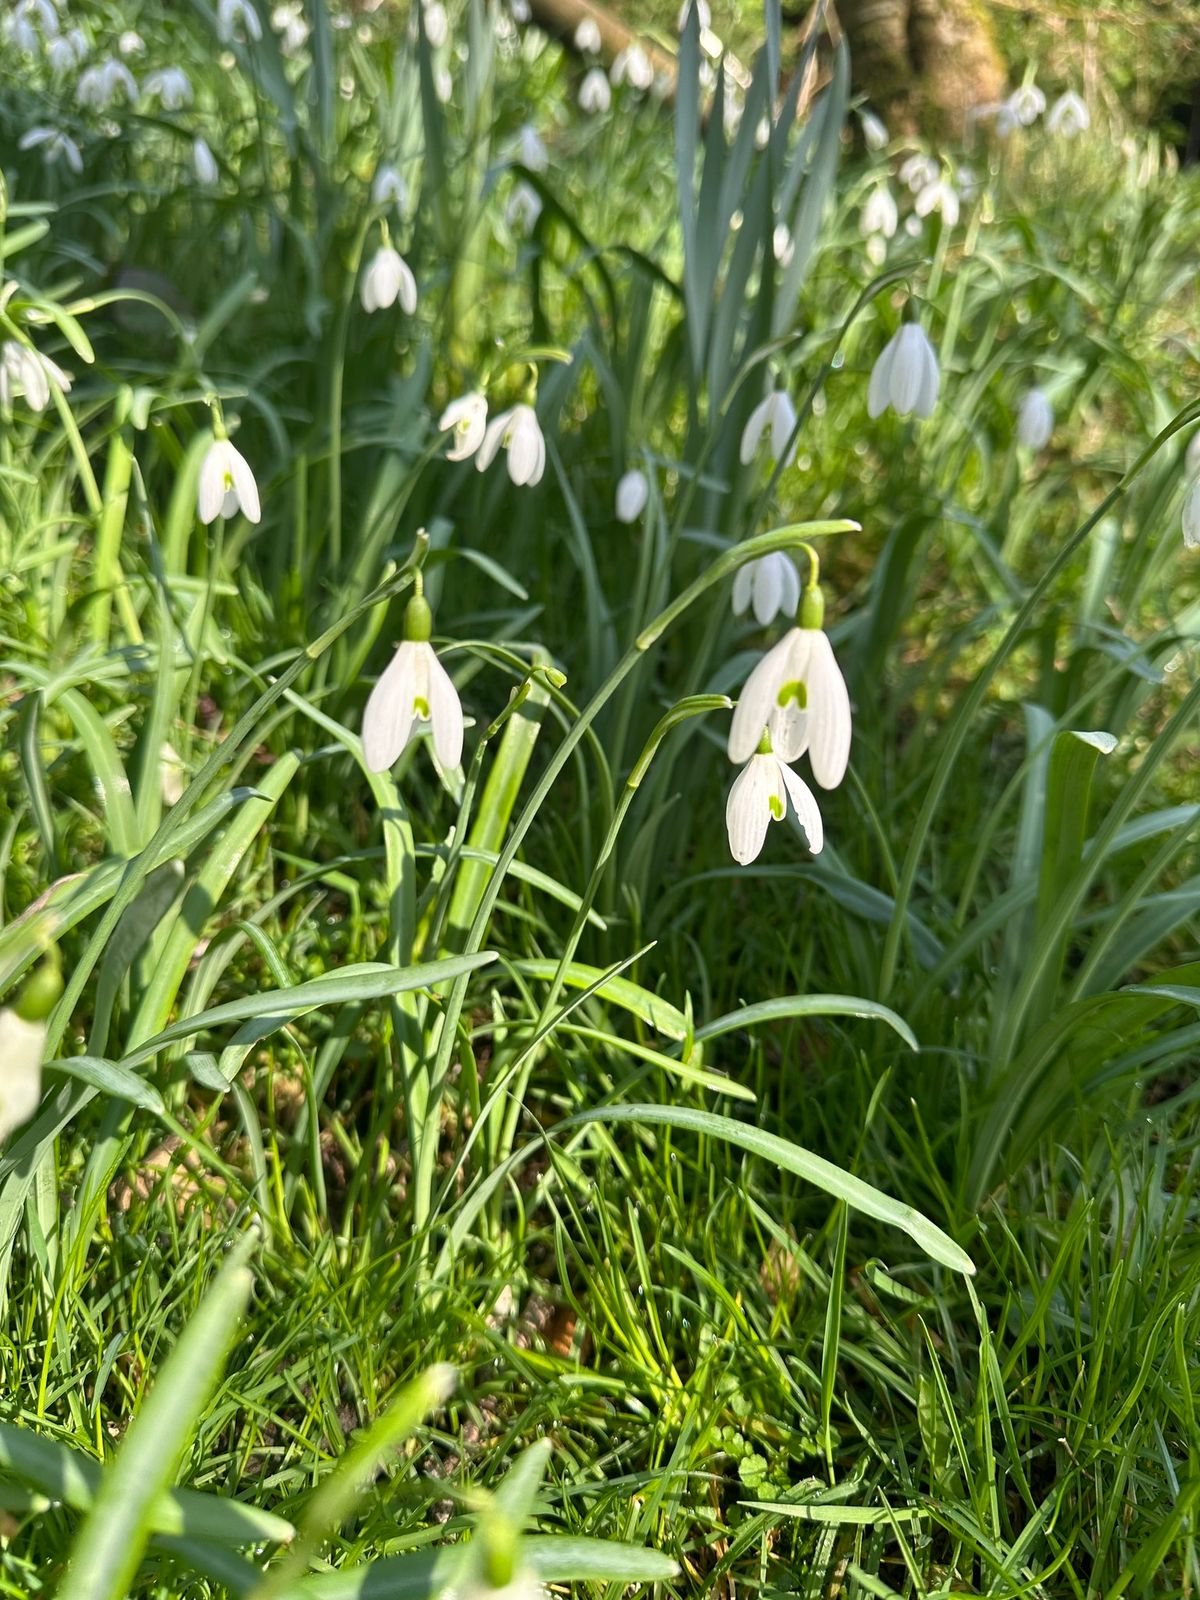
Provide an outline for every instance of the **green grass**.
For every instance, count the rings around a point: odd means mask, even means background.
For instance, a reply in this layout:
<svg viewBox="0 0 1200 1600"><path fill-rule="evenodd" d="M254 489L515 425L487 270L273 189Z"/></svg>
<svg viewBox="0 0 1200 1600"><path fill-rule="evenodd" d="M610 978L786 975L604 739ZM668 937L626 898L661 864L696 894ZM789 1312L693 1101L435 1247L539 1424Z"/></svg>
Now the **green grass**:
<svg viewBox="0 0 1200 1600"><path fill-rule="evenodd" d="M150 65L180 61L196 95L180 113L118 110L114 134L39 67L0 91L0 160L7 178L0 338L32 342L74 377L40 414L18 398L0 425L0 1005L28 1004L31 977L50 994L43 1106L0 1151L0 1595L173 1597L485 1594L528 1576L583 1594L1186 1595L1197 1587L1197 1177L1196 579L1179 539L1185 448L1195 425L1197 180L1118 127L1060 144L1036 130L971 157L981 184L952 231L931 218L872 267L859 231L860 204L895 155L854 155L845 60L796 127L785 109L755 150L778 40L773 20L736 140L697 130L695 38L684 35L677 107L623 93L600 119L576 111L577 63L473 0L438 47L383 9L346 27L321 3L300 58L282 56L274 33L222 63L208 6L106 10L105 37L136 24ZM816 858L790 822L742 869L725 846L727 704L778 632L729 615L731 574L751 554L818 548L830 634L856 703L850 775L820 799L828 843ZM419 571L469 723L462 773L439 776L423 738L386 775L366 772L358 729ZM548 464L536 489L445 460L436 421L449 397L481 386L495 415L535 380ZM929 422L866 417L868 374L910 296L942 359L942 398ZM369 183L385 158L406 175L411 207L390 231L421 285L418 313L361 311L359 272L380 241ZM196 478L218 413L258 475L264 519L197 523ZM786 381L801 418L794 467L740 466L737 443L769 372ZM515 149L528 119L553 152L529 235L506 220ZM1033 381L1051 392L1057 432L1036 458L1015 444L1016 405ZM60 122L81 145L82 175L17 147L28 126ZM652 478L641 520L614 519L615 484L634 465ZM219 185L202 188L190 166L197 132L218 156Z"/></svg>

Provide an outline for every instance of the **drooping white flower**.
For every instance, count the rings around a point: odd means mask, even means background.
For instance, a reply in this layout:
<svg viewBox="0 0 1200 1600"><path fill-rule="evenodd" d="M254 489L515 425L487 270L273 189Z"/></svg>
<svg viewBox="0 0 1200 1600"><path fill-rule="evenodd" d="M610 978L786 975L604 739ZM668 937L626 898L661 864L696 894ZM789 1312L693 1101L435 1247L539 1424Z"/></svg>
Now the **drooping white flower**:
<svg viewBox="0 0 1200 1600"><path fill-rule="evenodd" d="M510 12L514 21L522 25L526 24L531 20L532 10L528 0L510 0Z"/></svg>
<svg viewBox="0 0 1200 1600"><path fill-rule="evenodd" d="M32 411L41 413L50 401L52 385L65 394L71 387L71 378L53 361L39 352L15 340L9 340L0 345L0 403L8 410L16 397L22 396Z"/></svg>
<svg viewBox="0 0 1200 1600"><path fill-rule="evenodd" d="M723 102L722 123L726 138L732 141L736 136L744 115L744 103L740 93L736 87L727 84Z"/></svg>
<svg viewBox="0 0 1200 1600"><path fill-rule="evenodd" d="M372 183L371 194L372 203L379 206L394 205L402 210L406 207L408 198L407 185L402 175L393 164L383 163L377 169Z"/></svg>
<svg viewBox="0 0 1200 1600"><path fill-rule="evenodd" d="M914 194L938 179L940 172L939 164L931 157L926 154L917 152L905 159L899 170L899 178Z"/></svg>
<svg viewBox="0 0 1200 1600"><path fill-rule="evenodd" d="M744 563L736 572L732 593L732 605L735 615L742 616L751 606L758 625L767 627L779 613L794 617L800 603L801 595L799 574L792 559L783 551L775 551L758 559Z"/></svg>
<svg viewBox="0 0 1200 1600"><path fill-rule="evenodd" d="M748 465L758 450L763 437L769 434L771 458L777 462L784 460L784 452L788 451L786 466L794 460L798 441L792 441L789 452L788 448L797 419L794 407L786 390L775 389L753 409L743 429L739 454L743 465Z"/></svg>
<svg viewBox="0 0 1200 1600"><path fill-rule="evenodd" d="M924 186L916 195L914 208L918 216L925 217L935 210L939 211L946 228L957 225L960 213L959 195L953 185L942 177L934 182Z"/></svg>
<svg viewBox="0 0 1200 1600"><path fill-rule="evenodd" d="M794 256L794 242L790 231L784 223L777 223L773 231L772 240L772 249L775 260L784 268L789 266Z"/></svg>
<svg viewBox="0 0 1200 1600"><path fill-rule="evenodd" d="M750 759L766 729L772 748L782 761L792 762L808 751L814 777L823 788L834 789L841 782L847 766L852 734L851 710L847 688L826 633L820 628L795 626L754 667L735 706L728 743L729 759L739 763Z"/></svg>
<svg viewBox="0 0 1200 1600"><path fill-rule="evenodd" d="M582 55L594 55L600 53L602 46L602 36L598 24L592 16L585 16L578 25L574 34L574 46Z"/></svg>
<svg viewBox="0 0 1200 1600"><path fill-rule="evenodd" d="M366 765L371 772L387 771L397 760L424 723L430 726L436 757L444 769L453 771L461 760L464 732L462 705L452 682L428 640L405 640L399 645L391 662L380 676L367 701L362 722L362 738Z"/></svg>
<svg viewBox="0 0 1200 1600"><path fill-rule="evenodd" d="M861 231L864 237L879 236L889 239L895 235L899 220L897 204L888 184L884 181L873 189L863 208L860 221Z"/></svg>
<svg viewBox="0 0 1200 1600"><path fill-rule="evenodd" d="M455 437L447 454L449 460L460 461L474 455L483 441L487 426L487 400L479 392L471 392L455 399L445 408L438 422L439 430L452 430Z"/></svg>
<svg viewBox="0 0 1200 1600"><path fill-rule="evenodd" d="M1090 128L1090 115L1087 105L1075 91L1068 91L1057 98L1046 116L1046 129L1051 134L1070 138Z"/></svg>
<svg viewBox="0 0 1200 1600"><path fill-rule="evenodd" d="M41 1096L41 1070L47 1032L45 1021L27 1021L13 1009L0 1009L0 1143L37 1111Z"/></svg>
<svg viewBox="0 0 1200 1600"><path fill-rule="evenodd" d="M1185 548L1200 548L1200 479L1192 483L1184 501L1182 519L1182 528Z"/></svg>
<svg viewBox="0 0 1200 1600"><path fill-rule="evenodd" d="M1022 85L1010 95L1007 104L1010 111L1020 125L1029 127L1045 109L1046 99L1042 90L1033 81Z"/></svg>
<svg viewBox="0 0 1200 1600"><path fill-rule="evenodd" d="M544 471L546 455L545 441L535 412L529 404L518 404L489 421L475 460L477 470L485 471L502 446L506 451L509 476L514 485L534 486L540 481Z"/></svg>
<svg viewBox="0 0 1200 1600"><path fill-rule="evenodd" d="M1026 392L1020 403L1017 421L1017 438L1021 445L1034 451L1041 451L1047 445L1053 433L1054 415L1052 406L1045 392L1036 386Z"/></svg>
<svg viewBox="0 0 1200 1600"><path fill-rule="evenodd" d="M214 186L219 180L219 169L213 152L204 138L198 135L194 140L192 153L194 171L199 182L206 187Z"/></svg>
<svg viewBox="0 0 1200 1600"><path fill-rule="evenodd" d="M81 58L77 56L75 44L71 36L62 33L45 42L45 60L50 70L54 75L59 76L71 70Z"/></svg>
<svg viewBox="0 0 1200 1600"><path fill-rule="evenodd" d="M789 800L806 835L811 853L819 854L823 846L823 825L815 796L801 778L771 750L760 750L751 755L731 788L726 807L727 834L731 853L739 864L746 865L756 860L762 849L770 823L784 820Z"/></svg>
<svg viewBox="0 0 1200 1600"><path fill-rule="evenodd" d="M608 111L611 105L611 89L607 75L601 67L593 67L588 70L580 85L578 100L581 109L589 115L602 114Z"/></svg>
<svg viewBox="0 0 1200 1600"><path fill-rule="evenodd" d="M245 39L254 43L262 39L262 26L256 10L249 0L217 0L217 34L222 43L229 44L239 35L239 29L243 30Z"/></svg>
<svg viewBox="0 0 1200 1600"><path fill-rule="evenodd" d="M433 79L435 94L441 104L449 104L453 96L454 86L452 75L448 68L443 64L439 64L434 67Z"/></svg>
<svg viewBox="0 0 1200 1600"><path fill-rule="evenodd" d="M398 300L404 312L410 316L415 313L418 299L415 277L407 264L396 250L385 244L375 254L364 273L361 289L361 299L364 310L369 313L392 306Z"/></svg>
<svg viewBox="0 0 1200 1600"><path fill-rule="evenodd" d="M683 0L678 15L678 28L681 33L684 29L690 12L694 7L696 11L701 32L711 29L712 16L707 0Z"/></svg>
<svg viewBox="0 0 1200 1600"><path fill-rule="evenodd" d="M192 103L193 95L191 83L185 72L176 66L149 73L142 85L144 95L158 98L166 111L175 112Z"/></svg>
<svg viewBox="0 0 1200 1600"><path fill-rule="evenodd" d="M969 119L973 121L992 121L997 136L1006 140L1016 128L1020 125L1010 100L1001 101L981 103L971 108L968 114Z"/></svg>
<svg viewBox="0 0 1200 1600"><path fill-rule="evenodd" d="M936 352L922 329L915 322L904 322L889 341L875 363L870 380L868 395L868 414L875 419L890 405L901 417L912 413L923 420L932 413L939 390L939 372Z"/></svg>
<svg viewBox="0 0 1200 1600"><path fill-rule="evenodd" d="M524 166L535 173L545 173L549 164L549 155L544 143L533 126L527 122L521 128L518 140L519 159Z"/></svg>
<svg viewBox="0 0 1200 1600"><path fill-rule="evenodd" d="M884 149L889 142L888 130L880 118L868 109L863 109L860 113L860 120L865 144L869 150L876 151Z"/></svg>
<svg viewBox="0 0 1200 1600"><path fill-rule="evenodd" d="M126 65L110 56L84 70L76 84L76 99L78 104L89 109L106 110L118 96L123 96L130 105L136 101L138 93L136 81Z"/></svg>
<svg viewBox="0 0 1200 1600"><path fill-rule="evenodd" d="M228 519L241 510L251 524L257 524L261 517L259 493L254 475L244 456L227 438L213 440L202 461L197 482L197 504L199 520L207 526L219 515Z"/></svg>
<svg viewBox="0 0 1200 1600"><path fill-rule="evenodd" d="M136 30L130 29L121 33L118 40L118 49L121 55L129 57L143 55L146 47L144 40Z"/></svg>
<svg viewBox="0 0 1200 1600"><path fill-rule="evenodd" d="M51 0L19 0L6 20L5 31L19 49L30 55L36 54L42 40L49 40L59 34L59 22L57 13Z"/></svg>
<svg viewBox="0 0 1200 1600"><path fill-rule="evenodd" d="M511 227L526 233L532 230L543 208L543 203L539 193L528 183L521 179L514 186L506 208L506 219Z"/></svg>
<svg viewBox="0 0 1200 1600"><path fill-rule="evenodd" d="M627 82L636 91L644 92L652 86L654 79L654 69L646 52L639 43L633 42L617 55L611 67L611 81L615 87Z"/></svg>
<svg viewBox="0 0 1200 1600"><path fill-rule="evenodd" d="M282 54L293 59L303 48L309 36L310 28L304 13L303 0L284 0L284 2L275 6L270 15L271 26L278 36Z"/></svg>
<svg viewBox="0 0 1200 1600"><path fill-rule="evenodd" d="M22 151L41 147L43 160L48 166L64 159L69 168L77 175L83 171L81 152L73 139L60 130L48 127L35 127L26 131L18 141L18 146Z"/></svg>
<svg viewBox="0 0 1200 1600"><path fill-rule="evenodd" d="M622 476L617 485L615 498L615 508L617 519L625 524L631 524L637 520L646 506L649 495L649 483L644 473L636 468L629 470Z"/></svg>

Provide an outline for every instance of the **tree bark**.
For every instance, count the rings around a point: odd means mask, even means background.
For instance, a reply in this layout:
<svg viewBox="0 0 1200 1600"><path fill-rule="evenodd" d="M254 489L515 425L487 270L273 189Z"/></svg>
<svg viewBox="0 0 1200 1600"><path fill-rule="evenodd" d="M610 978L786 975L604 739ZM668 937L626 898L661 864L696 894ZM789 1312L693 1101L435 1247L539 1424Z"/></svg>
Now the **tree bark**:
<svg viewBox="0 0 1200 1600"><path fill-rule="evenodd" d="M854 86L865 95L893 133L921 131L927 135L962 135L971 107L1002 98L1006 77L983 0L836 0L836 10L849 42Z"/></svg>

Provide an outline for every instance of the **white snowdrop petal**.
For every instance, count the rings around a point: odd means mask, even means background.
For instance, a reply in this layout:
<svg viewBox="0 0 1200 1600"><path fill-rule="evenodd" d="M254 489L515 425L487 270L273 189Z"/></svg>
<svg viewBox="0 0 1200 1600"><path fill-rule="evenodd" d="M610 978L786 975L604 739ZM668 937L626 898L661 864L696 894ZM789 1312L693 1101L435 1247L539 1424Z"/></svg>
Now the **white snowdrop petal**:
<svg viewBox="0 0 1200 1600"><path fill-rule="evenodd" d="M896 336L894 335L877 359L873 368L868 390L868 415L873 419L879 417L889 404L892 369L896 351Z"/></svg>
<svg viewBox="0 0 1200 1600"><path fill-rule="evenodd" d="M446 670L431 648L427 661L430 716L434 749L440 763L444 769L452 772L461 762L464 737L463 715L459 696Z"/></svg>
<svg viewBox="0 0 1200 1600"><path fill-rule="evenodd" d="M37 1111L41 1097L41 1068L46 1036L45 1022L28 1022L11 1009L0 1010L0 1142L4 1141L13 1130L29 1120Z"/></svg>
<svg viewBox="0 0 1200 1600"><path fill-rule="evenodd" d="M210 524L221 512L226 493L224 456L219 447L220 441L215 441L209 448L201 464L197 487L197 501L199 518L202 524Z"/></svg>
<svg viewBox="0 0 1200 1600"><path fill-rule="evenodd" d="M820 631L793 627L769 655L775 658L770 692L772 703L768 726L772 748L776 756L785 763L795 761L808 749L813 719L808 683L813 636Z"/></svg>
<svg viewBox="0 0 1200 1600"><path fill-rule="evenodd" d="M779 557L782 575L780 610L784 615L794 618L799 608L801 598L800 577L794 562L791 558L780 552Z"/></svg>
<svg viewBox="0 0 1200 1600"><path fill-rule="evenodd" d="M771 554L759 561L754 575L753 596L755 618L761 626L767 626L774 618L780 608L783 581L777 564L777 554Z"/></svg>
<svg viewBox="0 0 1200 1600"><path fill-rule="evenodd" d="M912 412L919 402L922 393L925 375L919 340L919 333L914 324L909 323L902 326L892 370L890 388L892 406L902 417Z"/></svg>
<svg viewBox="0 0 1200 1600"><path fill-rule="evenodd" d="M926 419L931 415L936 403L939 390L940 375L936 356L922 333L918 365L919 375L919 385L914 411L919 418Z"/></svg>
<svg viewBox="0 0 1200 1600"><path fill-rule="evenodd" d="M262 517L258 489L253 473L244 456L230 443L227 456L227 469L243 513L251 523L257 524Z"/></svg>
<svg viewBox="0 0 1200 1600"><path fill-rule="evenodd" d="M408 742L415 719L414 703L418 690L415 652L418 646L406 640L399 645L391 662L379 678L368 699L363 715L362 738L365 760L369 771L379 772L389 769L400 756Z"/></svg>
<svg viewBox="0 0 1200 1600"><path fill-rule="evenodd" d="M754 573L758 562L748 561L738 568L735 574L732 591L732 608L735 615L740 616L744 614L751 604L754 582Z"/></svg>
<svg viewBox="0 0 1200 1600"><path fill-rule="evenodd" d="M475 458L475 465L479 471L484 471L491 464L499 450L513 414L512 409L499 414L488 424Z"/></svg>
<svg viewBox="0 0 1200 1600"><path fill-rule="evenodd" d="M780 674L780 662L786 654L787 637L775 645L758 663L747 678L734 709L727 746L729 758L739 764L748 760L756 751L759 743L772 718Z"/></svg>
<svg viewBox="0 0 1200 1600"><path fill-rule="evenodd" d="M764 768L764 761L769 764L774 758L752 756L734 782L727 800L726 815L727 834L731 853L739 864L745 865L754 861L761 852L771 818L769 795L770 779Z"/></svg>
<svg viewBox="0 0 1200 1600"><path fill-rule="evenodd" d="M742 465L748 465L755 455L763 434L769 423L771 408L771 398L769 395L752 410L743 430L739 452Z"/></svg>
<svg viewBox="0 0 1200 1600"><path fill-rule="evenodd" d="M412 271L406 262L399 259L399 300L402 308L409 317L415 313L418 301L418 295L416 281Z"/></svg>
<svg viewBox="0 0 1200 1600"><path fill-rule="evenodd" d="M811 854L819 854L824 846L823 822L816 798L800 776L785 765L781 765L780 770L787 794L798 819L805 832Z"/></svg>
<svg viewBox="0 0 1200 1600"><path fill-rule="evenodd" d="M809 740L808 753L814 778L822 788L833 789L841 783L847 768L852 737L852 716L847 686L827 635L823 630L808 630L812 635L808 665Z"/></svg>

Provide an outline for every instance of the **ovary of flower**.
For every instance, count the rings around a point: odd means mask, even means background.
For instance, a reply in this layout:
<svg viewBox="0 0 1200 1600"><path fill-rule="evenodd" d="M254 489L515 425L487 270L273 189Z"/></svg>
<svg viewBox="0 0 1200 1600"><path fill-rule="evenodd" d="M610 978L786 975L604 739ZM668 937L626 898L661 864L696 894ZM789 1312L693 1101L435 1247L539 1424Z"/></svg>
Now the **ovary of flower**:
<svg viewBox="0 0 1200 1600"><path fill-rule="evenodd" d="M247 39L257 43L262 37L262 26L256 11L248 0L217 0L217 37L225 44L233 41L240 26L243 30Z"/></svg>
<svg viewBox="0 0 1200 1600"><path fill-rule="evenodd" d="M807 750L816 782L825 789L836 788L844 776L851 746L852 722L848 690L825 631L820 628L796 627L791 628L754 668L743 689L733 715L728 744L729 759L740 763L750 758L766 730L773 750L785 762L795 761Z"/></svg>
<svg viewBox="0 0 1200 1600"><path fill-rule="evenodd" d="M864 109L860 114L860 119L864 140L868 149L875 151L883 150L889 142L888 130L880 118L869 110Z"/></svg>
<svg viewBox="0 0 1200 1600"><path fill-rule="evenodd" d="M166 111L175 112L191 104L193 97L192 87L186 74L177 66L150 73L143 81L143 93L151 97L157 97Z"/></svg>
<svg viewBox="0 0 1200 1600"><path fill-rule="evenodd" d="M823 846L823 824L815 797L803 780L772 751L758 751L750 756L731 788L726 806L726 826L731 854L739 864L746 865L756 860L762 849L770 823L784 820L789 800L806 834L811 854L819 854Z"/></svg>
<svg viewBox="0 0 1200 1600"><path fill-rule="evenodd" d="M890 405L901 417L912 413L922 419L930 416L936 402L939 386L939 372L936 352L918 323L905 322L889 341L875 363L868 390L868 414L875 419Z"/></svg>
<svg viewBox="0 0 1200 1600"><path fill-rule="evenodd" d="M602 46L602 36L598 24L592 16L585 16L578 25L574 34L574 46L582 55L594 55L600 53Z"/></svg>
<svg viewBox="0 0 1200 1600"><path fill-rule="evenodd" d="M638 469L634 468L626 472L618 481L615 497L615 511L618 520L625 524L632 524L638 519L647 504L649 493L649 483L644 473Z"/></svg>
<svg viewBox="0 0 1200 1600"><path fill-rule="evenodd" d="M88 68L81 74L76 87L76 101L82 106L96 110L105 110L120 94L131 104L137 100L137 83L127 66L110 56Z"/></svg>
<svg viewBox="0 0 1200 1600"><path fill-rule="evenodd" d="M1029 127L1045 109L1046 101L1043 91L1031 82L1021 86L1010 95L1007 104L1012 115L1021 126Z"/></svg>
<svg viewBox="0 0 1200 1600"><path fill-rule="evenodd" d="M752 607L756 621L763 627L768 626L779 613L795 616L801 599L799 574L793 561L783 551L775 551L758 559L746 562L737 570L732 591L732 605L735 615L741 616Z"/></svg>
<svg viewBox="0 0 1200 1600"><path fill-rule="evenodd" d="M899 178L914 194L938 179L940 172L938 164L933 158L923 153L915 153L907 158L899 168Z"/></svg>
<svg viewBox="0 0 1200 1600"><path fill-rule="evenodd" d="M545 442L535 411L528 404L519 404L497 416L489 423L475 459L477 470L485 471L502 446L506 450L509 476L515 486L535 486L543 475L546 455Z"/></svg>
<svg viewBox="0 0 1200 1600"><path fill-rule="evenodd" d="M506 218L509 225L523 232L529 232L534 227L543 208L542 199L535 189L527 182L520 180L514 186L506 208Z"/></svg>
<svg viewBox="0 0 1200 1600"><path fill-rule="evenodd" d="M447 454L449 460L460 461L474 455L483 441L487 426L487 400L479 392L471 392L450 402L441 415L438 424L440 431L452 430L454 437Z"/></svg>
<svg viewBox="0 0 1200 1600"><path fill-rule="evenodd" d="M394 205L401 209L406 206L408 194L406 182L401 174L394 165L386 163L379 165L372 182L371 195L372 203L379 206Z"/></svg>
<svg viewBox="0 0 1200 1600"><path fill-rule="evenodd" d="M1185 548L1200 548L1200 478L1192 483L1185 497L1182 516L1182 529Z"/></svg>
<svg viewBox="0 0 1200 1600"><path fill-rule="evenodd" d="M954 186L942 177L932 183L925 185L916 195L914 208L918 216L925 217L935 210L939 211L945 226L952 227L957 224L960 213L960 203L958 194Z"/></svg>
<svg viewBox="0 0 1200 1600"><path fill-rule="evenodd" d="M257 524L261 517L259 494L253 473L241 452L227 439L214 439L203 458L197 484L197 506L201 524L210 524L219 515L229 519L240 509L250 523Z"/></svg>
<svg viewBox="0 0 1200 1600"><path fill-rule="evenodd" d="M886 182L876 186L868 198L861 213L860 226L863 237L880 236L889 239L895 235L898 225L898 208L889 186Z"/></svg>
<svg viewBox="0 0 1200 1600"><path fill-rule="evenodd" d="M38 1108L41 1095L41 1069L46 1037L46 1024L41 1021L27 1021L10 1008L0 1011L0 1142L4 1141L13 1130L30 1119Z"/></svg>
<svg viewBox="0 0 1200 1600"><path fill-rule="evenodd" d="M48 165L63 159L71 170L77 175L82 173L82 157L78 146L73 139L60 130L47 127L35 127L26 131L17 142L21 151L41 147L44 162Z"/></svg>
<svg viewBox="0 0 1200 1600"><path fill-rule="evenodd" d="M406 640L399 645L392 660L378 680L366 704L362 726L363 751L369 771L385 771L395 763L423 722L429 724L438 761L448 771L454 770L461 760L464 731L462 707L453 684L429 642Z"/></svg>
<svg viewBox="0 0 1200 1600"><path fill-rule="evenodd" d="M783 460L793 433L797 418L790 396L785 390L775 389L753 409L744 427L740 444L739 456L743 465L748 465L759 449L763 437L769 433L771 457L777 462ZM785 465L794 460L797 443L793 440Z"/></svg>
<svg viewBox="0 0 1200 1600"><path fill-rule="evenodd" d="M219 178L219 169L215 158L211 149L203 137L197 136L193 143L193 166L198 180L204 187L210 187L216 184Z"/></svg>
<svg viewBox="0 0 1200 1600"><path fill-rule="evenodd" d="M417 287L413 273L401 256L394 248L384 245L376 253L364 272L361 292L362 306L369 313L392 306L398 300L404 312L411 316L417 308Z"/></svg>
<svg viewBox="0 0 1200 1600"><path fill-rule="evenodd" d="M611 105L611 89L608 78L601 67L593 67L588 70L581 82L578 97L579 107L589 115L602 114L608 111Z"/></svg>
<svg viewBox="0 0 1200 1600"><path fill-rule="evenodd" d="M1051 134L1070 138L1090 128L1090 115L1086 103L1075 91L1067 91L1054 102L1046 116L1046 129Z"/></svg>
<svg viewBox="0 0 1200 1600"><path fill-rule="evenodd" d="M52 384L65 394L71 387L71 379L55 362L15 340L9 340L0 345L0 403L7 409L11 407L14 397L23 396L32 411L41 413L49 402Z"/></svg>
<svg viewBox="0 0 1200 1600"><path fill-rule="evenodd" d="M1024 395L1019 406L1017 422L1017 440L1023 447L1039 452L1047 445L1053 433L1054 415L1051 403L1043 390L1035 386Z"/></svg>
<svg viewBox="0 0 1200 1600"><path fill-rule="evenodd" d="M627 81L636 91L643 92L650 88L654 80L654 70L649 58L640 44L634 42L618 54L612 63L611 80L616 87Z"/></svg>

